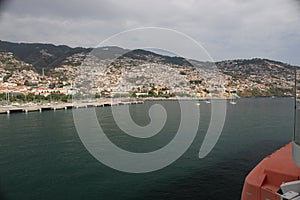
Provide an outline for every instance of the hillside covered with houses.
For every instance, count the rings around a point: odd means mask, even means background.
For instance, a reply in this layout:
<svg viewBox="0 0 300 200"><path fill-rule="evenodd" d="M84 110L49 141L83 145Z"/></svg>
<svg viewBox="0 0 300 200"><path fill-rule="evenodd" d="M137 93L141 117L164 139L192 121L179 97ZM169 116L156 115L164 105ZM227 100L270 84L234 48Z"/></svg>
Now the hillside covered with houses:
<svg viewBox="0 0 300 200"><path fill-rule="evenodd" d="M82 48L72 48L64 46L59 46L39 44L19 44L0 41L0 101L6 101L9 94L11 99L23 101L25 97L30 96L30 100L49 100L50 97L58 100L69 101L73 95L86 95L87 91L96 97L111 97L117 94L128 96L168 97L175 96L208 97L216 96L227 98L236 93L241 97L264 96L292 96L294 77L294 66L279 62L261 58L219 61L214 63L190 60L178 57L170 57L143 50L129 50L116 47L103 47L95 50ZM33 51L31 55L28 51Z"/></svg>

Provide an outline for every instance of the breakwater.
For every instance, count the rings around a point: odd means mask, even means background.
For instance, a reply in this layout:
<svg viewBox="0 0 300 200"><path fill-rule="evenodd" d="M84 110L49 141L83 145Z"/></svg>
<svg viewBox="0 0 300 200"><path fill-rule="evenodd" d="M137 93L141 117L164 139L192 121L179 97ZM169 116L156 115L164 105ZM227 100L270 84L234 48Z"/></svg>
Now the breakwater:
<svg viewBox="0 0 300 200"><path fill-rule="evenodd" d="M145 102L146 101L208 101L213 99L216 100L227 100L230 98L209 98L205 97L205 98L184 97L178 98L179 97L163 98L159 97L151 98L153 97L147 98L127 98L123 99L123 98L106 99L102 99L95 101L94 100L90 101L86 100L87 101L81 101L69 103L58 103L36 104L30 104L10 105L0 106L0 114L6 114L22 112L28 113L29 112L41 112L45 110L62 110L73 109L92 107L100 107L120 105L137 104L141 104Z"/></svg>
<svg viewBox="0 0 300 200"><path fill-rule="evenodd" d="M83 108L92 107L98 107L113 106L117 105L136 104L140 104L144 102L143 100L130 100L126 101L122 100L100 100L102 101L90 102L82 102L62 103L58 103L38 104L32 104L11 105L7 105L0 107L0 114L7 114L25 112L25 113L32 112L41 112L47 110L62 110Z"/></svg>

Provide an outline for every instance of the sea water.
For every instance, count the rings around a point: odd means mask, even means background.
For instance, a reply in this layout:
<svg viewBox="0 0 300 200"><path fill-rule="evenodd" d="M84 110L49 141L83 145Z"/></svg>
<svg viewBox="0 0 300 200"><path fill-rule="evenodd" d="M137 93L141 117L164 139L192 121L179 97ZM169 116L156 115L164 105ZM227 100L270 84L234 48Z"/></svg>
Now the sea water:
<svg viewBox="0 0 300 200"><path fill-rule="evenodd" d="M248 98L238 100L236 105L227 104L227 115L222 134L212 152L205 158L199 159L198 154L210 121L211 104L200 102L200 114L199 129L195 140L183 156L169 166L157 171L143 174L134 174L117 171L106 166L99 162L87 151L79 138L74 125L72 110L50 111L26 113L15 113L8 115L0 115L0 199L17 200L33 199L48 200L56 199L89 200L113 200L120 199L124 200L141 199L145 200L160 199L182 199L239 200L245 177L259 161L279 148L291 141L293 129L293 98ZM150 121L148 111L152 104L161 104L166 109L168 116L164 127L159 134L147 139L135 138L128 136L117 127L112 115L111 107L95 108L101 126L109 139L121 148L138 153L154 151L163 147L170 142L175 135L179 125L180 117L180 111L177 101L147 101L143 104L130 105L130 113L133 120L140 126L146 126Z"/></svg>

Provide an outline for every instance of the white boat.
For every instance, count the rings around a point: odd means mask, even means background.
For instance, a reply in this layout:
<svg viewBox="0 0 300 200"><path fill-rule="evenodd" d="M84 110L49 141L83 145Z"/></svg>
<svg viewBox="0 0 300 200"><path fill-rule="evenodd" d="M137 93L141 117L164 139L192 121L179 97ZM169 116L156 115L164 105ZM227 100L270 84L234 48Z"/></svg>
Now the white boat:
<svg viewBox="0 0 300 200"><path fill-rule="evenodd" d="M236 102L232 100L233 101L228 102L233 105L238 104Z"/></svg>
<svg viewBox="0 0 300 200"><path fill-rule="evenodd" d="M235 92L234 94L233 92L232 97L229 103L233 105L236 105L237 103L235 100L235 99L240 98Z"/></svg>

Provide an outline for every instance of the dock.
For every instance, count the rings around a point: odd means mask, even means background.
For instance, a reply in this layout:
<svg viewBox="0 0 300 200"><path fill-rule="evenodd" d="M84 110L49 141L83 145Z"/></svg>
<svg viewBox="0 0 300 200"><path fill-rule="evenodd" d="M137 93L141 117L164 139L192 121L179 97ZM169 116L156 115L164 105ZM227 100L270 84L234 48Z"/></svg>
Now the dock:
<svg viewBox="0 0 300 200"><path fill-rule="evenodd" d="M102 101L88 102L83 102L63 103L55 103L43 104L37 105L39 104L25 105L8 105L0 107L0 114L6 114L17 113L24 112L22 113L35 112L41 112L47 110L54 110L52 111L58 110L77 109L81 108L96 107L102 107L113 106L122 105L137 104L141 104L145 102L142 100L130 100L126 101L122 100L100 100Z"/></svg>
<svg viewBox="0 0 300 200"><path fill-rule="evenodd" d="M27 113L30 112L41 112L47 110L62 110L73 109L93 107L100 107L115 106L122 105L137 104L141 104L147 101L194 101L217 100L227 100L228 98L194 98L188 97L178 98L174 97L168 98L163 98L158 97L154 98L126 98L124 99L120 98L116 98L112 99L108 98L88 101L88 100L78 102L66 103L59 103L37 104L33 104L27 105L23 104L19 105L11 105L1 106L0 109L0 114L20 113L21 112Z"/></svg>

